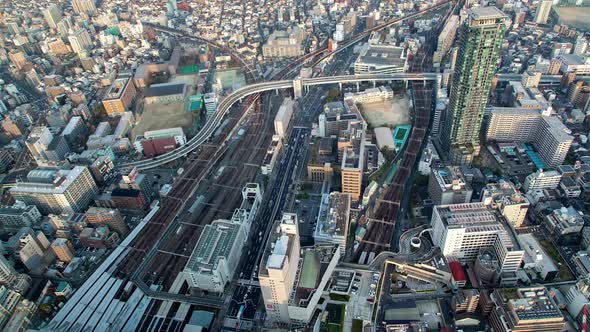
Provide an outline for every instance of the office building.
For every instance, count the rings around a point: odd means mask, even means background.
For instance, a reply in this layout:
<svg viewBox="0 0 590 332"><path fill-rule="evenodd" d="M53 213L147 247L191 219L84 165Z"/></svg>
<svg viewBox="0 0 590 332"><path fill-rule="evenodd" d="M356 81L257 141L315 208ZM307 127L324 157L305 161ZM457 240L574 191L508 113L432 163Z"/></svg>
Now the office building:
<svg viewBox="0 0 590 332"><path fill-rule="evenodd" d="M50 4L46 9L42 10L42 14L49 27L52 29L56 29L57 28L57 24L61 21L63 17L62 18L61 10L57 4Z"/></svg>
<svg viewBox="0 0 590 332"><path fill-rule="evenodd" d="M338 139L338 151L341 156L341 189L342 193L347 193L351 195L352 200L358 201L362 194L363 175L365 162L365 137L366 123L363 121L358 121L354 122L349 122L349 126L347 130L340 132Z"/></svg>
<svg viewBox="0 0 590 332"><path fill-rule="evenodd" d="M501 181L498 183L489 183L484 187L482 195L482 201L485 205L489 205L493 208L498 209L507 221L512 227L520 227L524 221L528 210L530 206L528 199L517 190L512 183L505 181Z"/></svg>
<svg viewBox="0 0 590 332"><path fill-rule="evenodd" d="M501 332L520 332L531 331L560 332L566 330L566 321L558 306L549 295L548 290L544 287L529 287L531 288L505 289L495 289L490 296L493 305L491 313L489 317L489 321L494 331Z"/></svg>
<svg viewBox="0 0 590 332"><path fill-rule="evenodd" d="M553 0L541 0L538 4L535 16L535 22L539 24L546 24L548 20L551 10L553 4Z"/></svg>
<svg viewBox="0 0 590 332"><path fill-rule="evenodd" d="M559 172L555 171L549 171L537 170L536 172L531 174L526 177L523 187L524 191L528 193L546 189L555 189L559 186L562 176Z"/></svg>
<svg viewBox="0 0 590 332"><path fill-rule="evenodd" d="M39 231L37 233L28 227L25 227L20 230L8 240L8 245L15 253L20 260L28 269L34 273L42 272L44 267L44 262L43 260L45 253L49 247L49 242L43 233Z"/></svg>
<svg viewBox="0 0 590 332"><path fill-rule="evenodd" d="M441 205L434 208L432 219L432 236L434 244L440 248L442 253L445 257L457 260L464 264L475 261L481 251L486 249L491 250L499 259L500 273L517 273L524 254L514 236L513 232L504 222L498 211L481 203L467 203L465 204Z"/></svg>
<svg viewBox="0 0 590 332"><path fill-rule="evenodd" d="M107 226L112 230L118 233L122 238L129 232L129 228L124 221L123 217L119 211L115 209L104 208L100 207L90 207L85 213L87 220L89 224L97 225L101 225Z"/></svg>
<svg viewBox="0 0 590 332"><path fill-rule="evenodd" d="M0 208L0 233L10 233L18 231L23 227L29 227L38 223L42 217L37 207L25 204L17 201L13 206L4 206Z"/></svg>
<svg viewBox="0 0 590 332"><path fill-rule="evenodd" d="M571 234L579 234L584 226L584 215L581 211L577 211L574 207L570 206L568 207L562 206L561 208L553 210L554 211L544 217L548 230L557 236L561 236Z"/></svg>
<svg viewBox="0 0 590 332"><path fill-rule="evenodd" d="M95 5L95 0L72 0L72 6L75 13L80 14L86 14L91 15L97 12L96 3Z"/></svg>
<svg viewBox="0 0 590 332"><path fill-rule="evenodd" d="M72 246L69 240L62 238L56 238L51 244L51 248L55 254L58 259L63 262L69 263L74 257L74 251Z"/></svg>
<svg viewBox="0 0 590 332"><path fill-rule="evenodd" d="M500 49L505 29L506 15L495 7L480 7L467 10L467 19L460 29L459 34L459 51L451 89L451 93L441 136L441 146L453 164L470 163L473 156L479 154L479 136L482 121L496 67L500 54Z"/></svg>
<svg viewBox="0 0 590 332"><path fill-rule="evenodd" d="M40 164L44 163L46 159L45 153L46 152L53 139L53 136L49 130L49 128L44 126L34 127L29 134L25 143L29 151L37 163Z"/></svg>
<svg viewBox="0 0 590 332"><path fill-rule="evenodd" d="M297 26L292 26L287 28L287 30L276 30L272 33L271 33L266 42L262 47L262 53L265 58L287 58L300 56L304 54L304 47L303 43L306 39L307 36L305 30Z"/></svg>
<svg viewBox="0 0 590 332"><path fill-rule="evenodd" d="M473 192L472 187L466 180L460 167L449 166L444 168L435 168L430 172L428 184L428 192L435 205L442 205L466 203L470 203Z"/></svg>
<svg viewBox="0 0 590 332"><path fill-rule="evenodd" d="M292 98L286 98L281 105L275 117L274 122L275 134L282 138L284 138L288 129L291 118L293 113L294 105Z"/></svg>
<svg viewBox="0 0 590 332"><path fill-rule="evenodd" d="M546 167L550 168L554 168L563 163L572 144L574 139L569 130L558 117L552 116L544 116L538 109L531 109L511 107L492 107L491 114L486 134L486 141L509 142L530 143L536 147L539 156Z"/></svg>
<svg viewBox="0 0 590 332"><path fill-rule="evenodd" d="M354 121L363 120L360 113L353 100L346 100L344 103L339 101L327 103L324 106L324 111L318 116L318 136L323 137L339 136L340 131L348 129L349 122Z"/></svg>
<svg viewBox="0 0 590 332"><path fill-rule="evenodd" d="M552 280L559 275L559 267L553 262L552 257L548 255L539 242L532 234L521 234L516 237L525 251L525 255L523 261L523 268L526 270L531 270L539 276L540 276L542 280L548 281Z"/></svg>
<svg viewBox="0 0 590 332"><path fill-rule="evenodd" d="M82 229L79 236L80 242L83 246L92 248L103 249L107 249L115 247L120 241L118 233L109 230L109 228L105 226L100 226L96 228L91 228L89 227Z"/></svg>
<svg viewBox="0 0 590 332"><path fill-rule="evenodd" d="M342 256L345 256L350 219L351 198L350 194L334 192L323 195L318 215L316 227L313 236L315 244L338 244Z"/></svg>
<svg viewBox="0 0 590 332"><path fill-rule="evenodd" d="M205 226L193 251L183 271L185 277L190 287L223 294L224 289L233 279L241 257L243 248L249 236L251 224L262 199L262 193L258 184L249 182L242 190L242 205L234 211L231 220L216 220L211 224Z"/></svg>
<svg viewBox="0 0 590 332"><path fill-rule="evenodd" d="M401 73L406 72L408 68L407 57L407 51L402 47L386 45L365 44L361 50L354 64L354 74L367 74L371 73L378 74L384 74Z"/></svg>
<svg viewBox="0 0 590 332"><path fill-rule="evenodd" d="M320 300L322 293L330 279L340 256L340 251L337 246L329 245L317 245L313 247L301 248L299 242L298 220L296 214L284 213L281 221L274 225L268 243L261 260L259 272L259 281L267 315L265 323L268 327L275 328L283 327L287 328L292 324L300 326L309 322L313 315Z"/></svg>
<svg viewBox="0 0 590 332"><path fill-rule="evenodd" d="M106 114L112 117L123 114L132 103L136 94L136 90L133 81L129 77L117 78L112 84L101 101L105 109Z"/></svg>
<svg viewBox="0 0 590 332"><path fill-rule="evenodd" d="M68 39L73 51L79 55L84 55L87 50L92 46L92 40L88 31L84 28L83 28L69 34Z"/></svg>
<svg viewBox="0 0 590 332"><path fill-rule="evenodd" d="M35 205L42 214L59 214L65 212L81 212L86 208L98 191L97 187L88 168L80 166L76 166L70 170L54 168L41 168L30 171L27 175L27 181L17 183L14 187L10 189L10 194L17 200L23 201L26 205Z"/></svg>
<svg viewBox="0 0 590 332"><path fill-rule="evenodd" d="M590 305L590 285L588 279L583 278L577 281L575 284L571 285L565 294L567 307L567 311L574 317L579 317L582 312L583 312L584 308Z"/></svg>

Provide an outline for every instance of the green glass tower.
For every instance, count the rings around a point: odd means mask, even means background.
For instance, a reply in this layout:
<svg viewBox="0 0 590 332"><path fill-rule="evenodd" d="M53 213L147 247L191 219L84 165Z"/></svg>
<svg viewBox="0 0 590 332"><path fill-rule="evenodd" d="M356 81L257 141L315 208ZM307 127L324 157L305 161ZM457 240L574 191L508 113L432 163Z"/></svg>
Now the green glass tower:
<svg viewBox="0 0 590 332"><path fill-rule="evenodd" d="M461 27L459 33L459 51L451 88L449 104L440 138L443 151L451 163L456 164L470 163L473 156L479 153L479 138L482 121L496 67L505 30L505 24L507 17L503 12L495 7L481 7L468 10L466 20Z"/></svg>

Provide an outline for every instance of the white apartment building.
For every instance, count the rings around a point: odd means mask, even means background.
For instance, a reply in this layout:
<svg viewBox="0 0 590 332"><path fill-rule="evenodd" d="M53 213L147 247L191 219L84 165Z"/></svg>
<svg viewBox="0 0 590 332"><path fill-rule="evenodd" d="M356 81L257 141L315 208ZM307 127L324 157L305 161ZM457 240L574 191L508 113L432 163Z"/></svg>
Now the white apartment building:
<svg viewBox="0 0 590 332"><path fill-rule="evenodd" d="M345 101L350 99L357 103L369 103L380 102L389 99L393 99L393 91L390 87L386 86L381 86L374 88L369 88L361 92L351 93L349 92L345 93L344 98Z"/></svg>
<svg viewBox="0 0 590 332"><path fill-rule="evenodd" d="M524 182L523 189L528 193L534 192L539 190L548 189L555 189L559 186L562 176L558 171L549 171L537 170L536 172L531 174L526 177Z"/></svg>
<svg viewBox="0 0 590 332"><path fill-rule="evenodd" d="M82 212L88 205L99 191L90 172L87 167L80 166L76 166L70 170L52 168L40 168L30 171L27 175L27 181L17 183L10 191L11 195L17 200L21 201L28 205L35 205L42 214L60 214L66 212Z"/></svg>
<svg viewBox="0 0 590 332"><path fill-rule="evenodd" d="M73 51L78 54L83 54L92 44L92 40L88 31L84 28L83 28L71 33L68 37L71 46Z"/></svg>
<svg viewBox="0 0 590 332"><path fill-rule="evenodd" d="M486 135L486 140L491 140L501 142L530 142L535 145L542 160L549 167L556 167L562 164L573 141L573 136L569 135L569 131L559 118L550 116L543 116L537 109L532 109L509 107L492 107L490 119Z"/></svg>
<svg viewBox="0 0 590 332"><path fill-rule="evenodd" d="M40 221L42 217L38 209L32 205L27 205L21 202L17 202L12 206L0 207L0 230L4 232L16 232L21 228L30 226Z"/></svg>
<svg viewBox="0 0 590 332"><path fill-rule="evenodd" d="M501 273L512 273L517 271L523 258L524 252L520 248L511 231L504 223L498 211L482 203L468 203L464 204L440 205L434 208L432 219L432 236L434 244L439 247L445 257L455 259L463 263L474 262L481 249L492 249L500 260Z"/></svg>

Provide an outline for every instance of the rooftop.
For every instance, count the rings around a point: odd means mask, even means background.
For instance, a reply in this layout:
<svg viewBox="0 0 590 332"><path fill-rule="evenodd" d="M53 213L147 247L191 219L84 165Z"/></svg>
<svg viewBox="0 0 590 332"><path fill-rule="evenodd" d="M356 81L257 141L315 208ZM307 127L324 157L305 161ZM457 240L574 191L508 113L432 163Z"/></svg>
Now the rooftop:
<svg viewBox="0 0 590 332"><path fill-rule="evenodd" d="M220 260L227 257L230 253L240 229L240 225L224 220L216 220L211 224L205 226L201 235L192 253L186 266L188 270L204 272L210 272L216 268Z"/></svg>
<svg viewBox="0 0 590 332"><path fill-rule="evenodd" d="M507 18L506 14L495 6L488 6L484 7L478 7L469 9L468 12L469 17L476 20L502 19Z"/></svg>
<svg viewBox="0 0 590 332"><path fill-rule="evenodd" d="M160 84L152 84L145 94L145 97L156 97L170 95L180 94L184 93L185 87L185 83L164 83Z"/></svg>
<svg viewBox="0 0 590 332"><path fill-rule="evenodd" d="M131 80L130 78L117 78L112 84L106 93L104 98L102 99L105 100L109 100L116 99L120 98L123 92L128 84Z"/></svg>

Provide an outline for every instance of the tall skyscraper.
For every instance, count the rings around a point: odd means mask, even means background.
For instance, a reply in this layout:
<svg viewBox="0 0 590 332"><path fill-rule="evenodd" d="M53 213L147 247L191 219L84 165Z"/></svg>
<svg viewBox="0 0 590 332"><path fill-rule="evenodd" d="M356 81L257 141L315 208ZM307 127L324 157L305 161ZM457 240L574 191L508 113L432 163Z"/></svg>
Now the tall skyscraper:
<svg viewBox="0 0 590 332"><path fill-rule="evenodd" d="M79 14L84 13L91 15L95 13L96 13L97 9L96 10L95 0L72 0L72 5L74 12Z"/></svg>
<svg viewBox="0 0 590 332"><path fill-rule="evenodd" d="M441 145L451 162L457 164L469 163L473 157L479 152L479 135L483 116L496 66L505 29L506 15L495 7L482 7L468 10L468 18L461 28L459 34L459 50L454 74L449 104L441 136Z"/></svg>
<svg viewBox="0 0 590 332"><path fill-rule="evenodd" d="M50 28L55 29L57 28L57 24L63 19L59 6L55 4L52 4L42 11L42 13L47 23Z"/></svg>
<svg viewBox="0 0 590 332"><path fill-rule="evenodd" d="M543 24L547 23L551 10L551 9L553 2L552 0L542 0L538 5L535 17L535 22L539 24Z"/></svg>

